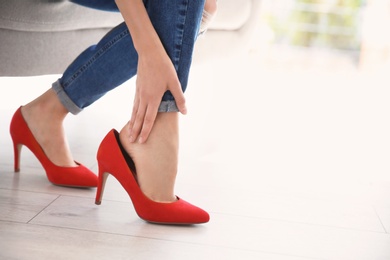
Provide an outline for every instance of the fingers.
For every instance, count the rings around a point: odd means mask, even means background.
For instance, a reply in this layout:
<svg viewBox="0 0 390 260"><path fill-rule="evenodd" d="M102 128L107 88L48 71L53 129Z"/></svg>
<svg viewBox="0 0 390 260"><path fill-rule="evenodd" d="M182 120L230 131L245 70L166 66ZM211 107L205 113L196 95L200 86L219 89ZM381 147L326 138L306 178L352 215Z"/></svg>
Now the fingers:
<svg viewBox="0 0 390 260"><path fill-rule="evenodd" d="M146 142L153 127L154 122L157 115L158 108L158 104L150 104L146 106L139 105L133 109L132 117L130 121L130 142L134 142L138 140L139 143L143 143Z"/></svg>
<svg viewBox="0 0 390 260"><path fill-rule="evenodd" d="M139 99L136 97L135 97L133 106L131 118L129 122L129 138L130 142L134 142L138 137L139 130L135 131L134 129L134 125L136 124L136 121L138 125L139 123L138 121L140 117L138 113L143 113L139 111Z"/></svg>
<svg viewBox="0 0 390 260"><path fill-rule="evenodd" d="M187 111L185 98L182 90L181 85L179 81L176 82L176 83L171 86L174 86L170 88L170 90L175 100L177 106L179 110L183 115L187 114Z"/></svg>
<svg viewBox="0 0 390 260"><path fill-rule="evenodd" d="M140 143L146 142L151 132L158 112L158 108L160 104L162 95L156 94L151 95L143 94L137 91L135 99L132 113L131 118L129 124L129 139L131 143L137 141ZM187 113L185 98L178 79L171 81L171 84L168 84L168 90L170 90L175 100L177 106L179 110L183 115Z"/></svg>
<svg viewBox="0 0 390 260"><path fill-rule="evenodd" d="M149 106L146 111L144 119L142 126L141 132L139 136L139 143L143 143L147 140L152 129L157 115L158 106L154 107Z"/></svg>

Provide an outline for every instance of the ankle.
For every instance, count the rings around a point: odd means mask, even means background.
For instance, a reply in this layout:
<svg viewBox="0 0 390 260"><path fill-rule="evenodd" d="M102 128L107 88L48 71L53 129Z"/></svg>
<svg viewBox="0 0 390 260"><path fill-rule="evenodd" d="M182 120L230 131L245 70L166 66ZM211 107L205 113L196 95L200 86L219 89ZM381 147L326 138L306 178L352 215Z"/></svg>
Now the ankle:
<svg viewBox="0 0 390 260"><path fill-rule="evenodd" d="M34 100L22 107L22 113L28 117L38 117L40 118L45 117L45 120L59 121L63 121L68 113L67 109L62 105L55 92L51 89L50 89Z"/></svg>

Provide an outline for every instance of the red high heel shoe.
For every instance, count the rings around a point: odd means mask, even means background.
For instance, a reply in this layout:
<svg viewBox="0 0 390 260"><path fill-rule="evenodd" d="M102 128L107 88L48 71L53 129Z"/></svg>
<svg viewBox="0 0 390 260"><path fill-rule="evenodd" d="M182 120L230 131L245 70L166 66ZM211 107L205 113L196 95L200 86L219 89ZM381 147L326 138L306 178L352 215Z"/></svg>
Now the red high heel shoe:
<svg viewBox="0 0 390 260"><path fill-rule="evenodd" d="M177 197L177 201L170 203L164 203L156 202L148 198L141 190L134 176L135 170L134 163L122 146L119 139L119 135L117 131L113 129L106 136L101 143L97 154L97 158L99 166L99 178L96 199L96 204L100 206L106 180L110 173L118 180L129 195L133 203L136 212L141 219L149 222L161 224L175 224L179 225L198 224L209 222L209 214L203 210Z"/></svg>
<svg viewBox="0 0 390 260"><path fill-rule="evenodd" d="M25 121L21 112L21 106L15 113L12 119L10 127L10 133L13 141L14 149L14 168L15 172L19 172L20 168L20 153L23 144L30 149L41 163L46 172L47 177L49 181L56 185L62 186L79 187L97 187L97 176L86 167L77 162L78 166L74 167L61 167L54 164L50 161L34 137Z"/></svg>

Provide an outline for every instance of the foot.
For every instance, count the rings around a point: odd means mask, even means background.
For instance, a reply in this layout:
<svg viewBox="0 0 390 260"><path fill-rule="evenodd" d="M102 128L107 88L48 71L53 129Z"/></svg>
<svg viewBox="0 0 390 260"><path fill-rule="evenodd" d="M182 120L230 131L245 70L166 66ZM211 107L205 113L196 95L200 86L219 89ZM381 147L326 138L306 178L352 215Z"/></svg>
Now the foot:
<svg viewBox="0 0 390 260"><path fill-rule="evenodd" d="M158 202L172 202L178 200L174 194L174 186L177 173L178 161L178 144L179 140L178 129L178 113L173 112L171 113L158 113L153 128L147 141L141 144L137 142L130 142L129 125L124 126L120 133L120 140L123 146L134 162L136 166L138 183L143 193L152 200Z"/></svg>
<svg viewBox="0 0 390 260"><path fill-rule="evenodd" d="M68 112L58 99L57 96L53 90L49 90L33 101L22 107L21 112L30 130L50 161L56 165L62 167L76 167L77 165L73 159L66 138L63 127L63 121Z"/></svg>

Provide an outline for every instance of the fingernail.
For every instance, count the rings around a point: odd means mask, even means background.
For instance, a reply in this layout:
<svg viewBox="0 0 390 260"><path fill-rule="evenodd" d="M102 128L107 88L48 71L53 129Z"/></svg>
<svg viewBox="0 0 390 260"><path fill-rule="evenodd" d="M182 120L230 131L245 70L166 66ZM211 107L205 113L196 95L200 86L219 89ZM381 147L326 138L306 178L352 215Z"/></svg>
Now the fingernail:
<svg viewBox="0 0 390 260"><path fill-rule="evenodd" d="M132 136L130 136L129 139L130 142L134 142L134 137Z"/></svg>
<svg viewBox="0 0 390 260"><path fill-rule="evenodd" d="M138 141L139 143L143 143L143 138L141 136Z"/></svg>

